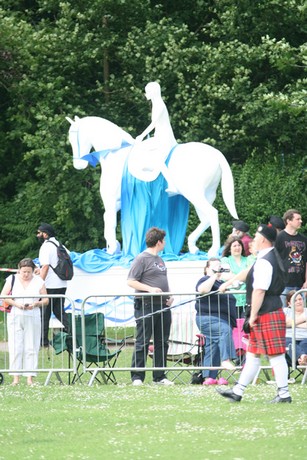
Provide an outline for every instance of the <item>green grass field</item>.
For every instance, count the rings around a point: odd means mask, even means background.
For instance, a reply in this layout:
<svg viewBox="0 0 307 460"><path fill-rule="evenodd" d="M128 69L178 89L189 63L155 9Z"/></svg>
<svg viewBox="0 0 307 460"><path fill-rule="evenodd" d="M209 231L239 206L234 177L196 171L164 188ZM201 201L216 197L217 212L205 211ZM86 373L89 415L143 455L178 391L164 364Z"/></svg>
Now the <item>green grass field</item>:
<svg viewBox="0 0 307 460"><path fill-rule="evenodd" d="M307 396L306 387L298 384L291 386L293 404L271 405L265 403L275 395L275 387L263 384L249 387L242 402L235 404L222 399L212 387L177 385L173 387L161 387L149 383L141 387L133 387L129 384L88 386L83 385L67 386L56 385L28 387L23 384L17 387L6 385L0 386L0 416L1 424L0 447L0 459L107 459L120 460L167 459L171 460L208 459L279 459L304 459L307 455L307 413L306 408Z"/></svg>
<svg viewBox="0 0 307 460"><path fill-rule="evenodd" d="M11 387L11 376L4 374L4 384L0 386L0 460L21 459L65 460L76 459L145 460L149 459L170 460L209 460L213 459L236 460L282 460L307 458L307 385L296 384L289 387L294 403L274 405L267 404L276 394L275 385L267 385L261 375L259 384L249 387L241 403L234 404L220 397L213 387L178 384L172 387L163 387L152 384L151 371L147 371L146 384L142 387L132 387L128 371L116 372L118 385L100 385L95 383L91 388L87 386L89 372L82 380L83 384L70 385L60 385L54 373L49 386L44 386L47 372L40 372L36 380L37 386L27 388L24 377L19 386ZM51 348L40 350L39 368L67 368L67 353L56 356ZM125 347L119 358L117 367L130 367L132 347ZM1 350L0 355L0 368L8 369L8 352ZM68 383L67 372L60 372L64 383ZM190 380L190 373L184 372L184 379L187 384ZM148 358L148 366L153 364ZM235 382L233 376L229 383Z"/></svg>

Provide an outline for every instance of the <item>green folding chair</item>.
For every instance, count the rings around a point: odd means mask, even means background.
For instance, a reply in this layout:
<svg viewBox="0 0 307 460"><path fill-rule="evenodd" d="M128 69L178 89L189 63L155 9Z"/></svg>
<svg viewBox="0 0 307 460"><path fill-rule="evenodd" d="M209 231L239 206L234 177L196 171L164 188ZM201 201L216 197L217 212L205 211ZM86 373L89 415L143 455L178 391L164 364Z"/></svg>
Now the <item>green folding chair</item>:
<svg viewBox="0 0 307 460"><path fill-rule="evenodd" d="M89 385L96 381L106 384L110 382L114 384L117 383L115 374L113 371L120 353L125 344L127 337L121 340L107 339L105 333L105 322L103 313L97 313L89 314L84 316L85 328L85 343L83 343L82 328L82 319L80 315L75 316L76 345L77 372L73 377L71 383L83 382L81 379L84 374L83 363L85 357L86 370L92 373ZM72 358L72 335L64 332L59 332L53 339L53 345L56 354L66 351L68 352L70 361ZM111 345L118 347L113 351L107 347Z"/></svg>

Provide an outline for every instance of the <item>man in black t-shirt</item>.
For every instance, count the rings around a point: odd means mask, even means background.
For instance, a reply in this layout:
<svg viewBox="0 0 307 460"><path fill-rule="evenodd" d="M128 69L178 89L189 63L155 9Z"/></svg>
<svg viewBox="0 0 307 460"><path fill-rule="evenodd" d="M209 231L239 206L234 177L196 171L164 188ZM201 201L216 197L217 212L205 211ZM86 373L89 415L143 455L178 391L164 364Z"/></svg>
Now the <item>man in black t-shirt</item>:
<svg viewBox="0 0 307 460"><path fill-rule="evenodd" d="M284 214L283 218L286 228L279 233L276 240L275 246L282 260L286 274L286 287L282 294L283 306L286 306L286 294L291 290L298 290L303 288L307 288L307 239L303 234L299 234L298 231L302 224L302 220L300 212L294 209L290 209Z"/></svg>
<svg viewBox="0 0 307 460"><path fill-rule="evenodd" d="M146 361L151 337L153 338L154 346L154 366L161 369L153 371L153 381L158 384L163 385L173 385L173 382L166 378L165 372L162 368L166 367L166 362L171 322L171 312L169 308L174 300L168 295L162 295L165 292L169 292L169 287L167 275L167 270L163 259L159 256L159 252L164 250L165 244L165 231L156 227L151 227L146 234L146 243L147 249L137 256L132 263L128 276L128 285L135 290L134 314L136 321L136 339L132 362L132 368L136 368L131 372L132 385L137 386L142 385L145 379L145 371L138 369L146 367ZM142 296L146 293L161 294L161 295Z"/></svg>

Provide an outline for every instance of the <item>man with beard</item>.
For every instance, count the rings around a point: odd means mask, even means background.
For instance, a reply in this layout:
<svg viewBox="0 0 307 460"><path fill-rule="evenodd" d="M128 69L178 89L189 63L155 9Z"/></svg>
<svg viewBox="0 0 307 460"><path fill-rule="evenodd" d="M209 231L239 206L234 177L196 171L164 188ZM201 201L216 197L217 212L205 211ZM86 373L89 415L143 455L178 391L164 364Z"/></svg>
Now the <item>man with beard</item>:
<svg viewBox="0 0 307 460"><path fill-rule="evenodd" d="M67 287L67 281L60 279L53 269L52 267L56 267L58 262L57 247L60 243L55 237L55 230L49 223L43 223L38 228L37 237L40 243L42 243L39 253L40 269L40 276L45 282L47 294L54 295L65 295ZM69 327L68 317L64 310L64 298L52 298L47 306L41 310L42 326L41 346L45 347L49 346L48 334L49 328L49 322L52 311L56 317L64 326L64 331L68 333Z"/></svg>

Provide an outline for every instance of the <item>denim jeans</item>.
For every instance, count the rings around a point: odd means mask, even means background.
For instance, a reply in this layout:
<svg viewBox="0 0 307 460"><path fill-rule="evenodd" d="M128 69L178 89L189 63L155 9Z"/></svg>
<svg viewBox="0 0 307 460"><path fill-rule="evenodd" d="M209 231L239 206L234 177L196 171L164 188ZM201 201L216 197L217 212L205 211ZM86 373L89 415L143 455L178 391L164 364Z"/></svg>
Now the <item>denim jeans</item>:
<svg viewBox="0 0 307 460"><path fill-rule="evenodd" d="M298 359L302 354L307 354L307 339L299 339L301 340L296 340L296 363ZM286 337L286 346L289 349L287 353L290 357L291 359L292 357L292 338Z"/></svg>
<svg viewBox="0 0 307 460"><path fill-rule="evenodd" d="M232 329L227 322L212 315L210 316L196 316L196 322L200 332L206 336L205 352L203 362L203 367L215 367L220 366L221 362L230 359L236 359L236 354L232 334ZM216 370L203 370L203 377L207 377L216 378L218 371Z"/></svg>

